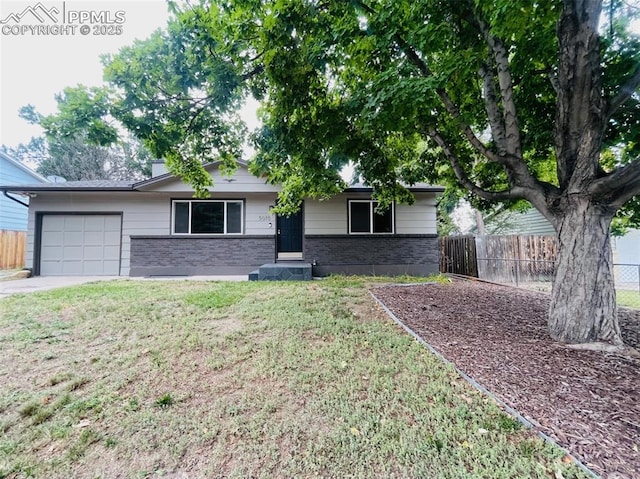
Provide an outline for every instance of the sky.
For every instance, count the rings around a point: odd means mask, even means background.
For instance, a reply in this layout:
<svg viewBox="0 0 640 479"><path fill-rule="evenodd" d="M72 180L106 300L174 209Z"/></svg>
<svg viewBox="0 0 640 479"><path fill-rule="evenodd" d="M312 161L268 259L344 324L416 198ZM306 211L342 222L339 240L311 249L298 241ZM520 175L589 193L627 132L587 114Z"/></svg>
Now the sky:
<svg viewBox="0 0 640 479"><path fill-rule="evenodd" d="M101 54L117 52L121 47L132 44L135 39L145 39L156 29L165 25L169 16L165 0L116 1L112 0L22 1L2 1L0 3L0 144L14 147L21 143L27 143L32 136L40 136L41 128L28 124L18 116L18 109L32 103L40 113L47 114L55 113L56 108L55 95L66 87L81 84L92 86L102 85L102 66L99 58Z"/></svg>

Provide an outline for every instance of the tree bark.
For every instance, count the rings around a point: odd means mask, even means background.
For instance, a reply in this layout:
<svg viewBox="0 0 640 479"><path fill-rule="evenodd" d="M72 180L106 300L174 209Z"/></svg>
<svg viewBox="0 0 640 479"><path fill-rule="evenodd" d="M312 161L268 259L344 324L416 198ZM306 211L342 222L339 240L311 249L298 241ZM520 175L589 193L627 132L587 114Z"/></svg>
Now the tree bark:
<svg viewBox="0 0 640 479"><path fill-rule="evenodd" d="M551 336L558 341L571 344L592 343L599 342L622 347L622 340L617 318L617 310L613 276L613 263L609 230L613 212L609 207L595 204L586 196L572 196L568 200L558 227L559 253L557 269L552 291L549 315L549 328Z"/></svg>

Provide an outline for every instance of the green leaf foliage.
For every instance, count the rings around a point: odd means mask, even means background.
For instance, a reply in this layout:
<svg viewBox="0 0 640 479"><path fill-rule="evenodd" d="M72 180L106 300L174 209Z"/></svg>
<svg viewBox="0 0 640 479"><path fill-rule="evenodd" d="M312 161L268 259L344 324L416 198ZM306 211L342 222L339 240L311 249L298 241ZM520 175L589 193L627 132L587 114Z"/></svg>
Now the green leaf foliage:
<svg viewBox="0 0 640 479"><path fill-rule="evenodd" d="M118 130L109 115L112 100L110 91L103 87L86 87L82 85L65 88L61 94L56 95L58 112L54 114L46 116L40 115L37 122L44 130L47 138L68 139L82 135L90 145L108 146L118 141ZM26 107L23 111L24 118L30 107Z"/></svg>
<svg viewBox="0 0 640 479"><path fill-rule="evenodd" d="M203 2L185 7L173 3L176 18L167 30L122 51L107 62L107 79L125 92L119 117L158 154L174 151L175 171L186 174L215 152L224 158L238 156L238 125L229 115L249 93L262 101L261 116L263 127L252 135L257 152L251 169L286 187L279 200L279 211L293 211L304 197L328 197L346 187L338 172L351 164L358 178L373 189L383 206L391 201L412 201L403 185L426 181L460 187L440 146L428 134L435 129L459 159L469 180L489 192L509 190L510 180L502 165L489 161L470 145L463 129L468 126L489 151L497 151L485 107L481 68L496 71L495 61L482 33L481 23L504 45L509 65L524 163L538 180L557 186L554 146L554 122L557 97L553 80L558 67L557 23L562 7L561 2L424 0L315 1L311 0L236 1ZM637 64L638 38L628 32L617 4L612 6L613 34L603 39L604 89L610 96ZM636 95L611 118L605 145L622 149L635 160L638 113ZM473 205L489 210L490 202L470 196ZM452 110L443 101L443 93L456 107ZM190 176L197 183L206 179Z"/></svg>
<svg viewBox="0 0 640 479"><path fill-rule="evenodd" d="M165 28L103 59L109 89L67 89L58 118L41 120L52 133L63 134L81 125L89 141L108 144L114 131L104 120L107 113L120 121L158 157L166 158L169 169L194 185L197 196L207 196L211 181L202 164L221 160L225 169L232 172L248 137L257 151L250 165L253 172L285 186L278 202L278 212L294 212L304 197L325 198L346 188L339 171L351 165L358 180L374 188L374 194L383 207L393 201L412 202L406 186L421 182L439 183L466 193L473 206L489 211L500 193L504 206L521 208L523 195L514 189L523 176L504 166L505 150L495 118L504 123L512 113L504 92L511 97L518 145L514 155L545 193L559 191L557 147L558 73L560 69L558 23L563 11L575 2L511 0L232 0L169 2L173 17ZM604 3L605 18L598 53L602 59L601 88L606 103L616 97L621 85L634 76L640 62L640 38L629 31L629 22L639 12L618 0ZM638 160L640 125L639 96L636 92L611 114L602 135L602 176ZM249 95L261 101L262 127L249 136L238 110ZM621 208L620 221L633 223L637 215L636 202L630 201ZM493 121L489 106L495 94Z"/></svg>
<svg viewBox="0 0 640 479"><path fill-rule="evenodd" d="M104 57L105 79L119 92L111 111L130 131L143 141L155 156L165 158L168 169L195 186L196 196L207 196L211 180L202 165L214 161L222 161L228 172L235 169L237 159L241 158L246 129L237 112L245 89L243 82L244 74L236 46L226 43L216 28L213 5L210 11L197 7L184 12L176 19L171 20L166 31L157 31L149 38L124 48L116 55Z"/></svg>
<svg viewBox="0 0 640 479"><path fill-rule="evenodd" d="M56 95L57 111L49 115L40 114L33 105L26 105L20 109L20 116L27 122L40 126L44 132L44 136L31 139L29 143L11 148L3 145L3 150L11 156L23 162L36 164L38 172L44 176L60 176L70 181L111 179L116 180L134 180L150 176L152 158L149 152L137 139L125 134L122 126L111 114L115 98L114 91L107 87L89 87L79 85L65 88L62 93Z"/></svg>

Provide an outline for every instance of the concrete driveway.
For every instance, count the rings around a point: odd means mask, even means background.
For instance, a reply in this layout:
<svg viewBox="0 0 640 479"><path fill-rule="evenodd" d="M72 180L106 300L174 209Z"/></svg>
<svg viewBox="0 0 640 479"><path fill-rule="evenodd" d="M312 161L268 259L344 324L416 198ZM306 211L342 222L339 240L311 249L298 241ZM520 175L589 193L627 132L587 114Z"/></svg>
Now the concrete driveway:
<svg viewBox="0 0 640 479"><path fill-rule="evenodd" d="M227 276L196 276L184 277L180 276L172 277L153 277L145 278L137 277L133 278L120 276L59 276L37 277L22 279L12 279L0 281L0 299L18 293L28 293L42 291L100 281L117 280L115 279L128 280L146 280L163 281L172 280L176 281L181 280L208 281L247 281L247 275L229 275Z"/></svg>
<svg viewBox="0 0 640 479"><path fill-rule="evenodd" d="M0 282L0 298L6 297L13 294L22 293L28 293L48 290L70 286L78 285L91 282L118 279L118 276L80 276L70 277L66 276L62 277L53 276L49 277L35 277L23 279L9 279Z"/></svg>

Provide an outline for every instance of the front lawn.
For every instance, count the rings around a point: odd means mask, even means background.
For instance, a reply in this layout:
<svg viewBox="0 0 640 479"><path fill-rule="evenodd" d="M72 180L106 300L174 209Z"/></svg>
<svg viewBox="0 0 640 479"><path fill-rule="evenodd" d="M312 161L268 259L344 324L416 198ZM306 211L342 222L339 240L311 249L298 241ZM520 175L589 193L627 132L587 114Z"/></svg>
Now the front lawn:
<svg viewBox="0 0 640 479"><path fill-rule="evenodd" d="M344 477L515 478L584 477L563 454L524 429L413 340L382 313L368 293L363 279L340 278L308 283L226 283L178 281L128 281L103 282L43 293L14 296L0 301L0 478L133 477Z"/></svg>

